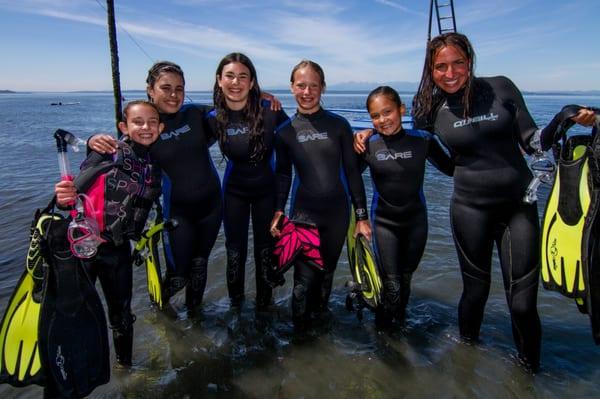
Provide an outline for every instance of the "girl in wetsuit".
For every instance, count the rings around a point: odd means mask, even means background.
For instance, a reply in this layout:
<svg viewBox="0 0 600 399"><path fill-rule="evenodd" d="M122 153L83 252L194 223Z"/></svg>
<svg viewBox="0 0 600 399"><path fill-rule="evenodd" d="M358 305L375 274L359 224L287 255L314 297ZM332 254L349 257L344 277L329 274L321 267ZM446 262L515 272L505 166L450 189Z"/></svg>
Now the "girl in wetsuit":
<svg viewBox="0 0 600 399"><path fill-rule="evenodd" d="M403 130L402 119L405 109L397 92L389 86L381 86L372 91L367 98L366 105L375 129L361 158L363 164L368 165L374 186L371 212L373 223L373 240L384 289L383 306L376 310L376 323L378 327L389 327L394 318L400 322L404 322L406 306L409 298L411 278L419 263L425 247L427 236L427 213L423 191L423 183L426 158L447 175L452 175L454 165L430 133L418 130Z"/></svg>
<svg viewBox="0 0 600 399"><path fill-rule="evenodd" d="M92 151L82 164L80 174L72 181L61 181L54 186L58 205L63 207L76 202L78 192L86 194L93 205L94 213L90 214L92 208L86 208L86 215L97 220L104 243L99 246L97 254L91 258L82 260L93 282L98 278L101 284L108 310L117 362L124 367L132 366L133 325L135 318L131 310L132 286L132 255L130 240L138 240L145 224L148 213L153 203L160 194L160 172L149 154L151 147L158 137L163 128L157 107L145 101L131 101L124 109L124 121L119 123L119 127L127 139L118 142L118 149L114 155L102 154Z"/></svg>
<svg viewBox="0 0 600 399"><path fill-rule="evenodd" d="M168 268L164 294L168 298L186 286L185 300L189 313L201 304L207 280L207 261L216 239L221 224L222 206L220 181L209 153L209 146L215 142L206 132L205 124L208 107L196 104L183 104L185 82L183 72L179 66L170 62L162 61L154 64L150 69L146 80L148 97L159 109L165 129L151 150L151 156L156 160L163 171L163 205L165 217L176 219L178 223L177 228L165 234L164 238ZM91 138L89 144L93 150L113 152L114 138L107 135L99 135Z"/></svg>
<svg viewBox="0 0 600 399"><path fill-rule="evenodd" d="M536 203L528 204L522 200L532 176L522 155L521 149L531 154L539 145L539 131L528 110L520 92L510 80L503 76L480 78L474 76L475 53L467 37L457 33L447 33L434 38L428 43L422 79L413 103L415 126L436 134L449 149L455 162L454 187L450 212L453 235L462 273L463 291L459 305L459 327L461 336L469 340L478 339L486 302L489 294L492 248L496 242L501 263L505 292L511 316L514 338L520 359L532 372L539 368L541 332L540 322L536 307L539 269L539 227ZM583 109L573 121L584 124L591 124L594 117L593 111Z"/></svg>
<svg viewBox="0 0 600 399"><path fill-rule="evenodd" d="M261 101L261 93L254 66L248 57L240 53L232 53L223 58L217 68L213 94L215 109L210 112L208 122L213 135L217 138L222 154L228 160L223 182L224 212L224 223L227 253L227 285L232 305L240 305L244 297L245 266L247 257L249 220L252 215L256 287L256 306L258 310L268 308L273 294L268 275L272 268L273 237L269 234L269 227L275 208L275 181L273 152L275 128L289 118L283 110L275 111L271 110L267 101Z"/></svg>
<svg viewBox="0 0 600 399"><path fill-rule="evenodd" d="M357 221L356 230L369 238L371 233L367 218L365 193L356 158L352 149L352 130L345 119L321 108L320 101L325 85L324 73L319 65L311 61L303 61L295 66L291 74L291 89L298 106L297 112L290 120L278 129L276 137L276 181L277 195L276 210L271 226L272 235L278 236L277 222L284 211L292 181L292 164L295 170L295 175L290 210L291 219L316 225L320 236L320 253L324 263L324 271L317 270L302 262L296 262L294 269L294 285L292 299L292 312L295 329L303 330L311 312L325 309L331 292L334 272L344 241L349 222L349 200L343 185L347 184L354 207ZM347 181L343 181L342 174Z"/></svg>

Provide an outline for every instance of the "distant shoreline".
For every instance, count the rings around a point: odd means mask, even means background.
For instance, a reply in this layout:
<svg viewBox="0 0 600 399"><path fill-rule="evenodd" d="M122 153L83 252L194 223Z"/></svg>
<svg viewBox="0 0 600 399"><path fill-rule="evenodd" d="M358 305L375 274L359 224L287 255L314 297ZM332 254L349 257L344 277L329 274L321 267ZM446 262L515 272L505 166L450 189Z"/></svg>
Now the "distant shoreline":
<svg viewBox="0 0 600 399"><path fill-rule="evenodd" d="M600 96L600 90L594 90L582 91L578 90L570 91L551 90L545 91L531 91L523 90L522 95L546 95L569 96ZM57 91L22 91L0 90L0 94L72 94L112 94L112 91L108 90L90 90L68 91L61 92ZM368 93L371 89L344 89L336 88L327 90L327 93L334 94L361 94ZM289 88L266 88L263 90L275 93L289 93ZM398 89L401 94L414 94L416 90L404 89ZM186 90L190 93L211 93L211 90ZM146 93L146 90L125 90L124 93ZM377 87L375 83L373 87Z"/></svg>

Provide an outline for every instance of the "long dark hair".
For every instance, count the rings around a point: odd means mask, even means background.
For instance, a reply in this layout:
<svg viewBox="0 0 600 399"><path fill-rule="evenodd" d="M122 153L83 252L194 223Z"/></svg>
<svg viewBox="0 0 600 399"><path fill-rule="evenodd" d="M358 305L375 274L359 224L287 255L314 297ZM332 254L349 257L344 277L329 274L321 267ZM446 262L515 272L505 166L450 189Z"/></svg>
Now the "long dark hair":
<svg viewBox="0 0 600 399"><path fill-rule="evenodd" d="M149 69L146 81L148 87L153 87L156 82L160 76L161 73L166 72L174 73L180 76L184 85L185 85L185 80L183 71L180 66L172 62L168 61L158 61ZM149 100L151 100L149 94L147 94Z"/></svg>
<svg viewBox="0 0 600 399"><path fill-rule="evenodd" d="M464 117L468 117L470 114L472 103L474 76L475 53L469 40L465 35L458 33L453 32L440 35L434 38L427 44L426 53L422 75L418 90L413 100L413 116L417 118L432 121L433 114L441 102L443 97L442 90L436 86L432 78L436 53L441 49L448 46L453 46L463 53L467 59L469 75L464 87L462 101L464 108Z"/></svg>
<svg viewBox="0 0 600 399"><path fill-rule="evenodd" d="M261 161L265 154L266 149L264 144L263 129L263 117L261 105L261 91L258 83L256 70L252 62L246 55L237 52L226 55L220 62L216 71L215 82L213 90L213 100L216 113L217 129L217 134L220 150L224 154L224 150L228 143L228 137L226 132L226 128L229 122L228 109L225 96L222 90L219 86L218 82L221 77L223 69L228 64L236 62L242 64L248 68L253 85L249 92L248 99L242 111L243 119L248 125L250 130L249 137L249 152L250 162L255 163Z"/></svg>

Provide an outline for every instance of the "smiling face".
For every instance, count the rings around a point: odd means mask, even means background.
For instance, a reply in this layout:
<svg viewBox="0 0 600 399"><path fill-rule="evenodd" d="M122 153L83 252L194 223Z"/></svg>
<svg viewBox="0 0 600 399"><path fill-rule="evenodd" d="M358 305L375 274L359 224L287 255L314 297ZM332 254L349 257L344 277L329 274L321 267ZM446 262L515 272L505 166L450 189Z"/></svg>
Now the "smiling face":
<svg viewBox="0 0 600 399"><path fill-rule="evenodd" d="M319 110L322 91L323 91L322 78L311 66L306 66L295 70L293 77L293 81L291 85L291 90L298 105L298 111L305 114L311 114Z"/></svg>
<svg viewBox="0 0 600 399"><path fill-rule="evenodd" d="M185 92L183 79L179 74L172 72L161 72L158 78L153 85L147 87L147 92L152 101L158 108L161 113L173 114L179 111L183 103Z"/></svg>
<svg viewBox="0 0 600 399"><path fill-rule="evenodd" d="M469 77L469 60L463 52L455 46L449 45L439 49L433 58L432 79L438 88L449 94L455 93L464 87Z"/></svg>
<svg viewBox="0 0 600 399"><path fill-rule="evenodd" d="M239 110L244 108L248 100L249 93L254 84L254 80L248 67L239 62L231 62L223 67L221 74L217 76L217 82L219 87L223 92L228 108L235 110Z"/></svg>
<svg viewBox="0 0 600 399"><path fill-rule="evenodd" d="M378 132L384 135L392 135L402 131L402 116L405 112L405 108L404 104L399 105L393 101L386 95L380 94L370 100L368 106L368 111L372 120L373 125Z"/></svg>
<svg viewBox="0 0 600 399"><path fill-rule="evenodd" d="M123 134L129 136L131 140L144 146L148 146L156 141L165 126L160 121L158 111L150 104L137 103L126 107L125 112L125 121L119 123L119 128Z"/></svg>

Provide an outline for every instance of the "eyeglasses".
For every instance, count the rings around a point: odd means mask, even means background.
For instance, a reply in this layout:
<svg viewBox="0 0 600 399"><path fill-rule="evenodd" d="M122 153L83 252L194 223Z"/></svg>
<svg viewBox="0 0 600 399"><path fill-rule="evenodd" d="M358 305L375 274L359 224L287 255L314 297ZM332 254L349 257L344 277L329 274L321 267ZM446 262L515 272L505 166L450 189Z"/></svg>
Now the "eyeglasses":
<svg viewBox="0 0 600 399"><path fill-rule="evenodd" d="M233 82L236 78L239 82L246 82L250 80L250 75L245 73L236 74L229 72L225 74L220 78Z"/></svg>

